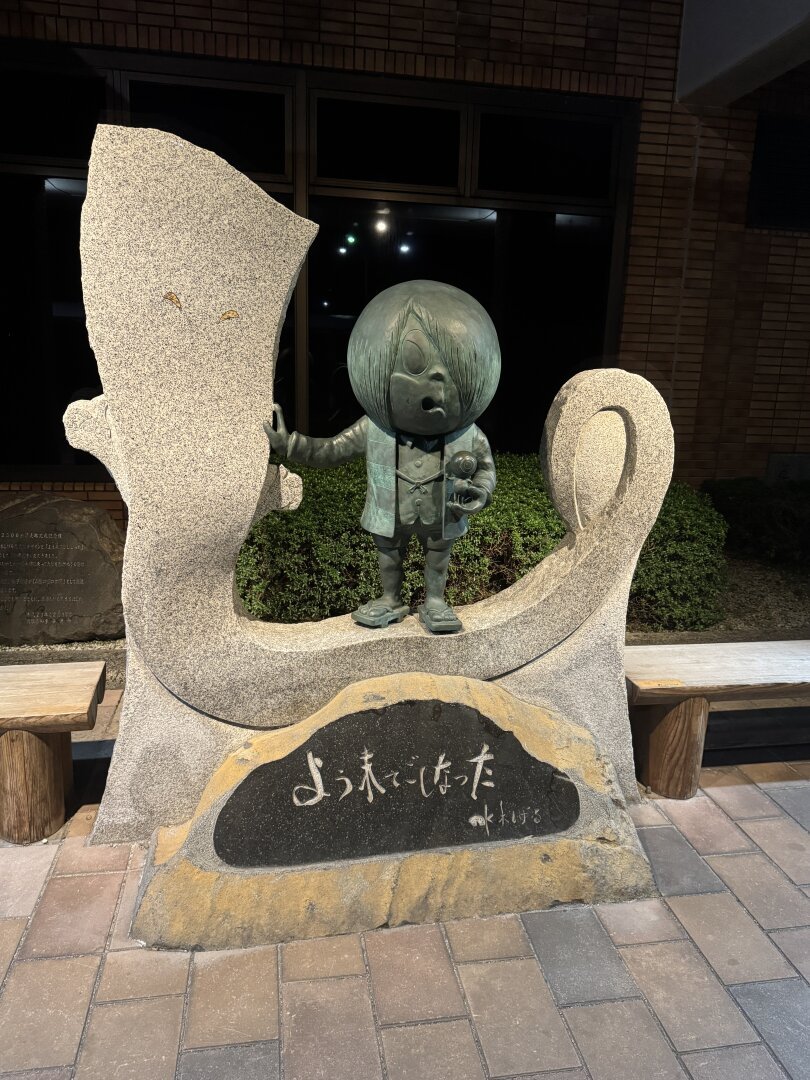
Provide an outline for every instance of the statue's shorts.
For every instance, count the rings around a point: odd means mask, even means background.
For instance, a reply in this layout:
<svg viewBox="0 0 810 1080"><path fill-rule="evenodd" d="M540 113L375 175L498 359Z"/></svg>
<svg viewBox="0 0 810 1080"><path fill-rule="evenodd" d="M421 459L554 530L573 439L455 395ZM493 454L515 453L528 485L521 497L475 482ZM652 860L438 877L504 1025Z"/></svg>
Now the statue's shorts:
<svg viewBox="0 0 810 1080"><path fill-rule="evenodd" d="M372 534L375 545L379 552L388 553L398 550L403 556L412 535L418 537L424 551L448 551L454 543L453 539L445 539L442 535L441 526L435 524L427 525L418 521L409 525L400 525L393 537L385 537L378 534Z"/></svg>

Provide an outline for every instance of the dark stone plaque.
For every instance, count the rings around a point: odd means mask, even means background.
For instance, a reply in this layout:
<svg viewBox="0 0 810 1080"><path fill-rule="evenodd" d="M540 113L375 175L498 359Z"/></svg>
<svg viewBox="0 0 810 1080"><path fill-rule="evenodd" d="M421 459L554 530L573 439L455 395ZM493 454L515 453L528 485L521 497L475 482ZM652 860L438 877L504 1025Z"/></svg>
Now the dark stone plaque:
<svg viewBox="0 0 810 1080"><path fill-rule="evenodd" d="M122 532L106 512L93 504L46 493L22 493L5 497L0 502L0 644L12 646L123 637L124 631L121 586L124 540Z"/></svg>
<svg viewBox="0 0 810 1080"><path fill-rule="evenodd" d="M235 788L220 812L214 831L214 849L223 862L240 867L291 866L551 834L568 829L579 817L578 788L560 770L527 754L515 736L469 706L435 700L397 703L378 710L371 709L334 721L285 758L259 766Z"/></svg>

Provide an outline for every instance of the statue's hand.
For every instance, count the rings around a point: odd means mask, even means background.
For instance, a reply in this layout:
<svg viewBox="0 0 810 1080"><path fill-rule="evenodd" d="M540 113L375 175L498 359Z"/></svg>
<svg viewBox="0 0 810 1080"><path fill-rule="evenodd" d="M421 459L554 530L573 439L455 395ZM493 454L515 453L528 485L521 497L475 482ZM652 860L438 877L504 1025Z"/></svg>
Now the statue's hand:
<svg viewBox="0 0 810 1080"><path fill-rule="evenodd" d="M450 503L450 509L458 519L463 515L476 514L486 507L488 502L487 491L481 487L468 480L456 480L454 487L453 498Z"/></svg>
<svg viewBox="0 0 810 1080"><path fill-rule="evenodd" d="M275 404L273 408L273 419L263 421L263 427L269 441L271 449L281 456L286 456L289 442L289 434L287 430L281 405Z"/></svg>

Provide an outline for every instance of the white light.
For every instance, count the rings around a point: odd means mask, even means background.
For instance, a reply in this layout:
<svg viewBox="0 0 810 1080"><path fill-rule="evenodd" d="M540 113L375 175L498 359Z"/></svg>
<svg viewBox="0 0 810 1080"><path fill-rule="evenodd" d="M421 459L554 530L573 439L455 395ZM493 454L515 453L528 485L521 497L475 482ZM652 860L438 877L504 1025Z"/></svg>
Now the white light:
<svg viewBox="0 0 810 1080"><path fill-rule="evenodd" d="M348 252L346 247L339 247L338 252L339 250L339 254L344 255Z"/></svg>
<svg viewBox="0 0 810 1080"><path fill-rule="evenodd" d="M322 305L325 309L326 308L329 306L329 302L327 300L323 300L325 301L322 301Z"/></svg>
<svg viewBox="0 0 810 1080"><path fill-rule="evenodd" d="M402 243L399 248L400 253L406 254L410 252L411 248L409 244Z"/></svg>
<svg viewBox="0 0 810 1080"><path fill-rule="evenodd" d="M375 223L374 227L377 232L382 234L387 232L389 228L389 225L387 221L383 219L378 219Z"/></svg>

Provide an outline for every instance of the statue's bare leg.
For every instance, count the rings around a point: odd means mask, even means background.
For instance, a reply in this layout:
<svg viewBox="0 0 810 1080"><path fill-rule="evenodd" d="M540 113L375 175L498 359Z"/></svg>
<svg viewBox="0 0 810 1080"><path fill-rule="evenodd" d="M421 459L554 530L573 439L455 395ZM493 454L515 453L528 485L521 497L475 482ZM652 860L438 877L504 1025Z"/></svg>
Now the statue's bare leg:
<svg viewBox="0 0 810 1080"><path fill-rule="evenodd" d="M383 595L360 606L352 615L353 619L361 625L371 628L383 627L402 620L410 611L409 607L402 603L403 562L407 545L407 538L398 537L388 538L373 534L374 543L377 548L380 573L383 587Z"/></svg>

